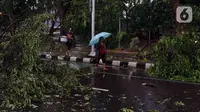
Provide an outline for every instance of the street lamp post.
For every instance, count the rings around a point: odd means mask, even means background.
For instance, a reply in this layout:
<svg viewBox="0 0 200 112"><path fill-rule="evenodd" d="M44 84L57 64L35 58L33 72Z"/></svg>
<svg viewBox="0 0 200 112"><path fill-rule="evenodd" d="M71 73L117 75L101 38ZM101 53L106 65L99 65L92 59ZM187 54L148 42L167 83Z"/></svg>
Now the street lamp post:
<svg viewBox="0 0 200 112"><path fill-rule="evenodd" d="M149 47L151 48L152 32L153 25L152 27L153 23L152 22L152 12L153 0L151 0L149 4L149 21L150 19L149 23L150 21L149 26Z"/></svg>
<svg viewBox="0 0 200 112"><path fill-rule="evenodd" d="M91 38L93 38L95 33L95 0L90 0L92 8L91 9L91 19L92 17L91 26L92 27L91 34ZM88 55L91 56L95 56L96 52L95 54L94 47L94 45L92 45L90 54Z"/></svg>

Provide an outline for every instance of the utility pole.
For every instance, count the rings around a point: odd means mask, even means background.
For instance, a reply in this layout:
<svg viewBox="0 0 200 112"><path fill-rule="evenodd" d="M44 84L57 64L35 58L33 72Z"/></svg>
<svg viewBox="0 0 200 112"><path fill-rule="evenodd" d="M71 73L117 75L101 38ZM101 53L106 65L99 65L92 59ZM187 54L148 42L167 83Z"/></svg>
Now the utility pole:
<svg viewBox="0 0 200 112"><path fill-rule="evenodd" d="M95 0L90 0L91 8L91 19L92 17L91 25L92 29L91 32L91 38L93 38L95 33ZM94 45L92 45L90 54L88 55L91 56L95 56Z"/></svg>

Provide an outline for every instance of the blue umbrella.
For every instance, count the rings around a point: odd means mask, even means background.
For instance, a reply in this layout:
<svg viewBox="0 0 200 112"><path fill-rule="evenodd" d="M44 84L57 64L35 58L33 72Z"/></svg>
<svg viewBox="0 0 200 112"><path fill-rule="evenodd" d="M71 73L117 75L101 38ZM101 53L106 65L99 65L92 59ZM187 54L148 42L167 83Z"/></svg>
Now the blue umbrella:
<svg viewBox="0 0 200 112"><path fill-rule="evenodd" d="M105 39L106 38L110 36L112 34L107 32L106 32L102 32L94 36L91 40L89 44L90 46L95 44L99 42L99 38L102 37Z"/></svg>

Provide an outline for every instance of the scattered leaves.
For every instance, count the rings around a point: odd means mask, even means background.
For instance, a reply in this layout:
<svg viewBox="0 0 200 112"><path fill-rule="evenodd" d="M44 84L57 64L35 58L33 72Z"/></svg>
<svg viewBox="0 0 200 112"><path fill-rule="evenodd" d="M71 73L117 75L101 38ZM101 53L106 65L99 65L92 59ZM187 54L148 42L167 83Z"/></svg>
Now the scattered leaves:
<svg viewBox="0 0 200 112"><path fill-rule="evenodd" d="M179 106L185 106L185 104L181 101L177 102L179 101L175 102L174 101L174 105Z"/></svg>

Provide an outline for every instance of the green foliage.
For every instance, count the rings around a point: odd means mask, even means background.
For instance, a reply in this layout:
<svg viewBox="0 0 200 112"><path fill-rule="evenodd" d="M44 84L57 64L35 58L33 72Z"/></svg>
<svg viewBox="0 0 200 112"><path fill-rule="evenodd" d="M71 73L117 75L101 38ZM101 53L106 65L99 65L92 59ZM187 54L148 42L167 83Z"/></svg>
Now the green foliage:
<svg viewBox="0 0 200 112"><path fill-rule="evenodd" d="M124 36L125 34L126 36L126 32L121 32L117 34L117 38L120 42Z"/></svg>
<svg viewBox="0 0 200 112"><path fill-rule="evenodd" d="M187 81L196 82L200 82L200 70L199 72L200 62L200 37L199 33L195 32L186 32L182 35L177 35L172 38L168 37L164 37L164 38L160 40L154 48L154 53L156 58L155 65L154 67L150 68L149 73L150 75L158 77L163 78L174 80Z"/></svg>
<svg viewBox="0 0 200 112"><path fill-rule="evenodd" d="M78 81L76 77L82 72L78 71L77 71L73 69L69 69L69 66L67 65L63 65L59 66L58 63L50 61L51 62L46 61L48 62L43 62L41 65L42 70L42 74L40 76L42 82L43 82L45 92L44 90L43 93L46 94L60 94L61 96L68 97L69 94L72 87L76 86L78 83Z"/></svg>
<svg viewBox="0 0 200 112"><path fill-rule="evenodd" d="M184 103L180 101L181 102L176 101L178 102L174 102L174 105L179 106L185 106L185 104Z"/></svg>
<svg viewBox="0 0 200 112"><path fill-rule="evenodd" d="M132 30L130 31L132 32L126 32L127 34L132 33L136 31L141 31L146 32L150 30L153 32L161 31L166 32L170 30L174 27L175 23L171 4L172 3L161 0L155 0L151 3L148 1L141 2L138 0L114 0L104 1L100 0L102 1L96 1L95 12L95 34L96 34L103 31L109 32L116 36L119 31L119 18L121 18L121 25L124 26L128 23L128 29ZM66 17L64 21L63 27L67 28L72 27L77 35L81 36L82 40L88 42L91 38L91 15L89 9L89 2L85 2L84 0L72 0L71 5L71 9L67 12ZM115 48L118 46L114 44L119 44L116 39L117 38L112 38L112 44L110 48ZM131 39L121 42L125 45L129 44L130 43L125 43ZM124 10L127 14L128 19L127 17L126 19L123 14ZM127 6L124 4L126 3L130 4ZM123 27L122 30L126 30Z"/></svg>
<svg viewBox="0 0 200 112"><path fill-rule="evenodd" d="M1 70L1 74L0 78L2 91L3 100L2 107L10 109L18 109L26 107L31 105L33 101L42 101L44 94L50 94L55 93L60 94L63 96L68 96L70 91L71 87L77 84L76 74L80 73L73 70L69 70L69 67L65 66L59 66L55 63L40 61L38 54L39 54L41 44L43 43L43 33L42 31L45 27L44 22L50 17L45 14L41 14L27 19L17 28L16 33L11 39L11 40L7 42L1 43L4 49L0 53L2 63L0 65Z"/></svg>
<svg viewBox="0 0 200 112"><path fill-rule="evenodd" d="M21 25L17 30L17 34L11 38L11 39L5 47L4 51L2 52L3 56L3 63L1 67L3 72L4 77L3 77L5 88L3 91L4 100L2 106L5 107L11 108L13 109L17 107L24 107L31 104L31 99L36 98L40 98L41 94L40 90L42 86L35 73L41 69L38 66L38 53L40 48L39 47L41 42L40 35L41 31L44 27L43 22L49 17L45 15L39 15L32 18L28 19L24 22Z"/></svg>
<svg viewBox="0 0 200 112"><path fill-rule="evenodd" d="M122 108L122 110L121 108L122 112L135 112L133 110L126 108Z"/></svg>
<svg viewBox="0 0 200 112"><path fill-rule="evenodd" d="M146 112L160 112L157 110L149 110Z"/></svg>
<svg viewBox="0 0 200 112"><path fill-rule="evenodd" d="M163 1L164 0L154 0L152 3L148 2L143 3L136 6L132 10L130 13L131 17L130 26L133 30L150 31L149 30L155 31L159 29L164 31L168 30L167 31L174 27L175 22L174 19L172 7L171 3Z"/></svg>
<svg viewBox="0 0 200 112"><path fill-rule="evenodd" d="M185 31L189 31L191 32L195 31L200 30L199 24L200 18L200 7L194 6L191 5L191 6L193 10L193 21L189 24L187 24L183 25L184 32Z"/></svg>
<svg viewBox="0 0 200 112"><path fill-rule="evenodd" d="M71 7L72 7L69 11L65 16L66 16L66 18L63 23L64 23L63 26L68 29L68 28L72 27L70 28L74 28L72 29L75 30L77 34L83 33L86 31L83 29L87 29L87 25L89 25L88 22L90 19L90 15L88 5L85 5L90 3L88 1L86 2L82 0L73 0L71 3Z"/></svg>
<svg viewBox="0 0 200 112"><path fill-rule="evenodd" d="M162 0L154 0L152 3L152 10L150 20L154 22L149 22L151 23L151 27L155 28L159 28L163 30L170 30L170 29L175 27L174 24L175 26L175 21L173 13L173 8L170 2L166 2Z"/></svg>
<svg viewBox="0 0 200 112"><path fill-rule="evenodd" d="M118 47L118 42L119 44L118 38L117 40L116 36L113 35L107 39L106 40L105 45L106 43L106 48L109 49L114 49Z"/></svg>
<svg viewBox="0 0 200 112"><path fill-rule="evenodd" d="M126 32L118 32L117 36L118 42L119 40L118 46L120 49L121 45L121 41L123 38L125 34L126 36Z"/></svg>
<svg viewBox="0 0 200 112"><path fill-rule="evenodd" d="M120 14L122 13L121 6L123 0L117 0L119 1L114 0L111 0L107 1L96 1L95 12L95 34L99 33L104 31L112 33L114 35L116 35L118 31L119 21ZM89 2L84 0L73 0L71 3L71 10L68 11L66 15L66 20L65 18L63 26L66 28L72 27L77 35L80 35L83 40L89 42L89 41L91 38L91 15L89 9ZM116 41L115 37L114 39L113 37L113 41Z"/></svg>
<svg viewBox="0 0 200 112"><path fill-rule="evenodd" d="M132 39L130 35L126 34L122 36L124 37L121 39L121 46L124 48L129 48L130 47L131 39Z"/></svg>

